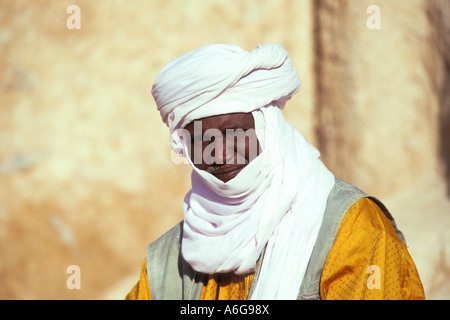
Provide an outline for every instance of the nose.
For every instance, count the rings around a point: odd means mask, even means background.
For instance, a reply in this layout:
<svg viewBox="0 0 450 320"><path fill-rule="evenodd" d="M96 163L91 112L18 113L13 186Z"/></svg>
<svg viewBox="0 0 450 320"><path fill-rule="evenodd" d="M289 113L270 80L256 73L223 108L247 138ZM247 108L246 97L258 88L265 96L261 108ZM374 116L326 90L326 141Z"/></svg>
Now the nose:
<svg viewBox="0 0 450 320"><path fill-rule="evenodd" d="M216 135L214 141L210 142L207 147L203 151L203 158L206 164L212 164L221 165L232 162L234 158L234 150L232 144L230 148L230 143L227 144L226 136L218 137Z"/></svg>

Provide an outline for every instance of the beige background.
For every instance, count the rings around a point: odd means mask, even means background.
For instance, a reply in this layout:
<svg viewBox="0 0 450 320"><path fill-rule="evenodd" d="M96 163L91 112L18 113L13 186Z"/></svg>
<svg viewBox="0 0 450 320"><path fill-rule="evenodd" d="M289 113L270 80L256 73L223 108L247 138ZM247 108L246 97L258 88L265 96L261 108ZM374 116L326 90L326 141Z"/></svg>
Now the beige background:
<svg viewBox="0 0 450 320"><path fill-rule="evenodd" d="M153 78L170 59L197 47L213 43L234 43L251 52L258 44L278 43L286 48L302 79L302 88L285 109L286 118L314 145L322 151L323 160L337 176L382 199L390 209L404 233L430 299L450 299L450 270L449 249L450 206L445 175L449 161L449 79L448 2L439 0L380 1L288 0L205 1L199 0L61 1L1 0L0 5L0 299L122 299L138 279L147 245L182 218L181 202L190 185L190 168L172 163L167 129L162 122L150 93ZM69 290L66 285L68 265L79 265L81 272L81 290ZM368 5L377 4L381 10L381 29L370 30L366 25ZM68 30L66 22L70 15L65 11L73 3L81 8L81 30Z"/></svg>

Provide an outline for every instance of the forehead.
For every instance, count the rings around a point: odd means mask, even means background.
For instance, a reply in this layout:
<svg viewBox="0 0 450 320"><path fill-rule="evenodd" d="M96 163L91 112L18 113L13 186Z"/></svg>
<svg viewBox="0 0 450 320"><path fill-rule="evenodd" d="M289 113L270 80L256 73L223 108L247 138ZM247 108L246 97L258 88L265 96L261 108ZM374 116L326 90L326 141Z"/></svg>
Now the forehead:
<svg viewBox="0 0 450 320"><path fill-rule="evenodd" d="M188 130L191 134L194 130L194 121L201 121L202 125L202 131L214 128L222 131L228 129L247 129L254 128L254 119L252 113L230 113L232 114L217 115L195 120L190 123L184 128Z"/></svg>

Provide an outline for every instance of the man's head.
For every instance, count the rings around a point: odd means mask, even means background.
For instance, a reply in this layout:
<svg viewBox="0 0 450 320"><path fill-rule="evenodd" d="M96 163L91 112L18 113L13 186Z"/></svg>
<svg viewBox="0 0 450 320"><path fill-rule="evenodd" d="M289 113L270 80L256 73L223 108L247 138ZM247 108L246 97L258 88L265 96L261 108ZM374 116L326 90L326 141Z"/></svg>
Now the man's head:
<svg viewBox="0 0 450 320"><path fill-rule="evenodd" d="M185 128L189 134L190 140L185 142L190 143L189 152L189 156L192 162L198 169L206 171L225 183L232 179L256 157L261 152L255 129L255 123L252 113L233 113L221 115L211 116L196 120L188 124Z"/></svg>
<svg viewBox="0 0 450 320"><path fill-rule="evenodd" d="M287 101L299 90L301 81L284 48L278 45L270 44L258 46L254 51L248 52L234 45L215 44L196 49L170 61L157 76L152 89L152 93L163 120L170 129L172 150L177 154L189 155L195 168L209 172L225 183L234 177L260 153L259 146L255 130L254 112L270 105L282 109ZM190 139L182 138L186 131L190 134ZM234 145L227 143L233 141Z"/></svg>

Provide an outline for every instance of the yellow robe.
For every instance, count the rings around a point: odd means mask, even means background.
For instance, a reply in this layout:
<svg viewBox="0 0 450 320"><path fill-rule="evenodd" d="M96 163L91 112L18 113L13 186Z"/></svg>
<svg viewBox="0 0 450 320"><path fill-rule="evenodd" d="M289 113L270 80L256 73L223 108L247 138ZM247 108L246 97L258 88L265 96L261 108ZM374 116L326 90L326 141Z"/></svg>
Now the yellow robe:
<svg viewBox="0 0 450 320"><path fill-rule="evenodd" d="M321 277L320 290L321 299L328 300L413 300L425 298L423 287L414 263L405 246L398 237L391 224L377 205L367 197L356 202L348 211L341 222L335 241L327 257ZM201 300L246 300L253 278L253 274L241 276L231 274L211 275L208 282L202 289ZM127 300L150 300L152 295L149 291L146 267L146 261L144 261L140 278L137 283L126 297ZM218 282L219 284L219 292L217 296Z"/></svg>

